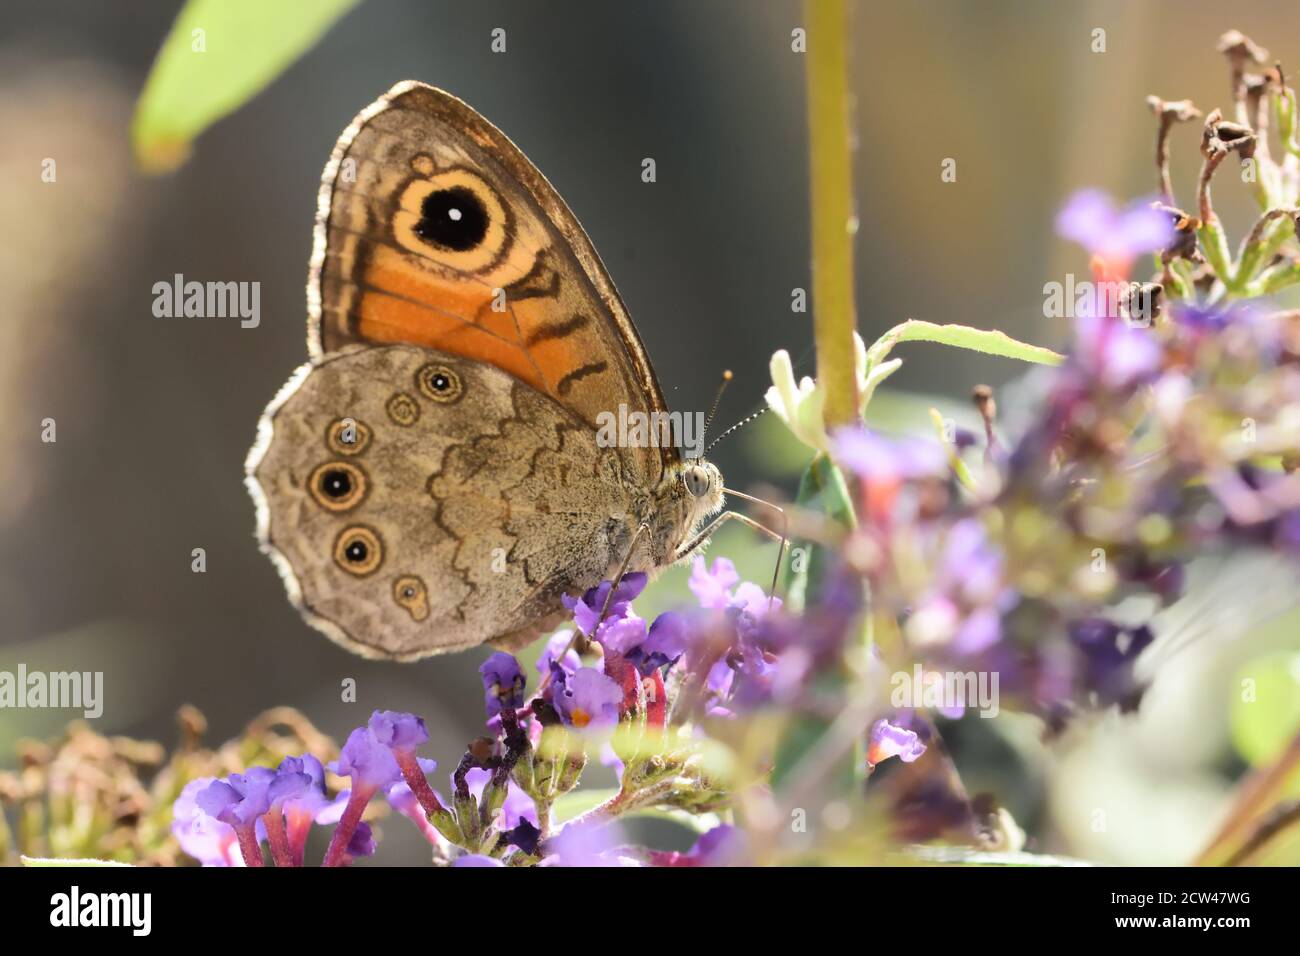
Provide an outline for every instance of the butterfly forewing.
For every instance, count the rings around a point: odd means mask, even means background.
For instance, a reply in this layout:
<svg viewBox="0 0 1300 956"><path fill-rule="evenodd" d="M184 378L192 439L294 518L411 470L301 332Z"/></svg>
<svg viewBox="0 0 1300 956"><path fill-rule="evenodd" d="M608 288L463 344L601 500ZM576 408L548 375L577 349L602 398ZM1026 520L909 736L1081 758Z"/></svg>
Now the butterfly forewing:
<svg viewBox="0 0 1300 956"><path fill-rule="evenodd" d="M546 180L505 136L460 100L423 84L402 83L361 114L339 142L324 175L309 295L313 308L308 335L313 354L327 353L352 342L401 342L432 347L493 365L554 398L594 428L601 412L664 410L662 395L638 335L583 230ZM654 484L671 449L646 448L635 451L647 483Z"/></svg>

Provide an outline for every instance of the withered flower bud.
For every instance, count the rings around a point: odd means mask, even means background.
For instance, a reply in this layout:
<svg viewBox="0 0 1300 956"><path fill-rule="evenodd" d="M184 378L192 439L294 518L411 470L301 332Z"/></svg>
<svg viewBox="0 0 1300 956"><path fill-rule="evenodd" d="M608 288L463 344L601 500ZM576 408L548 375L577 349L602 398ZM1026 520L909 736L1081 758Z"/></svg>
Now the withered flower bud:
<svg viewBox="0 0 1300 956"><path fill-rule="evenodd" d="M1171 121L1184 122L1200 118L1202 114L1192 101L1187 99L1174 101L1166 101L1155 95L1149 95L1146 99L1147 104L1155 114L1163 119L1167 118Z"/></svg>
<svg viewBox="0 0 1300 956"><path fill-rule="evenodd" d="M1223 33L1218 42L1217 51L1225 55L1233 65L1234 70L1239 70L1247 63L1264 64L1268 59L1268 51L1255 43L1239 31L1234 29Z"/></svg>
<svg viewBox="0 0 1300 956"><path fill-rule="evenodd" d="M1241 158L1246 159L1253 157L1256 146L1256 136L1249 127L1222 119L1221 111L1216 109L1207 116L1203 134L1201 153L1208 159L1220 158L1229 151L1237 152Z"/></svg>

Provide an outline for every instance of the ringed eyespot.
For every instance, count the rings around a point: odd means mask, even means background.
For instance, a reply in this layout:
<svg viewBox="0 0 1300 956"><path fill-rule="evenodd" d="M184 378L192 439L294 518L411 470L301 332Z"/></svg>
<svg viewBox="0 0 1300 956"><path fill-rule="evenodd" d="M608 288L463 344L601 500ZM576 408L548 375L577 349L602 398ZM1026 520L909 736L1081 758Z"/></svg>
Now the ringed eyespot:
<svg viewBox="0 0 1300 956"><path fill-rule="evenodd" d="M349 511L361 503L368 491L368 482L365 472L354 463L343 461L333 461L318 465L312 472L307 481L307 489L317 504L329 511L337 513Z"/></svg>
<svg viewBox="0 0 1300 956"><path fill-rule="evenodd" d="M463 389L460 377L455 371L444 365L432 363L420 367L415 374L415 382L421 394L433 401L446 404L457 401L461 396Z"/></svg>
<svg viewBox="0 0 1300 956"><path fill-rule="evenodd" d="M481 244L487 232L491 220L483 202L473 189L462 184L447 188L434 190L424 197L420 205L420 217L413 230L421 239L457 252L467 252Z"/></svg>
<svg viewBox="0 0 1300 956"><path fill-rule="evenodd" d="M473 170L456 166L436 173L429 163L411 167L417 175L407 183L401 192L389 223L394 238L401 247L422 257L463 272L483 275L491 271L508 252L513 240L513 221L509 209L490 183Z"/></svg>
<svg viewBox="0 0 1300 956"><path fill-rule="evenodd" d="M326 446L333 453L345 456L360 455L369 445L372 435L370 428L363 423L350 418L341 418L334 421L328 426L326 434Z"/></svg>
<svg viewBox="0 0 1300 956"><path fill-rule="evenodd" d="M381 540L377 532L370 528L362 525L356 525L344 529L337 537L334 547L334 559L341 568L349 573L359 577L367 576L377 570L383 559L383 549Z"/></svg>
<svg viewBox="0 0 1300 956"><path fill-rule="evenodd" d="M395 579L393 586L393 593L396 603L407 610L415 621L424 621L429 615L427 588L419 577L412 575L406 575Z"/></svg>
<svg viewBox="0 0 1300 956"><path fill-rule="evenodd" d="M404 392L397 392L387 400L385 408L390 419L396 424L403 427L409 427L419 420L420 412L420 406L413 396Z"/></svg>

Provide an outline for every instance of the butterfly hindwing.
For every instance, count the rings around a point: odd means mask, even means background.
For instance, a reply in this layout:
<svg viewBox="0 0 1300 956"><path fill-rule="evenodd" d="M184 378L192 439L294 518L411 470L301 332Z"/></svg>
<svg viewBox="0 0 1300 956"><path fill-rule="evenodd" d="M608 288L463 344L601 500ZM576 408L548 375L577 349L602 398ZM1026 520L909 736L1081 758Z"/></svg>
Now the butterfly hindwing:
<svg viewBox="0 0 1300 956"><path fill-rule="evenodd" d="M618 557L606 528L610 511L627 510L616 453L597 448L591 429L558 403L491 365L428 349L397 345L343 349L303 367L266 411L247 468L250 489L258 506L259 535L280 569L291 599L313 625L337 642L364 656L410 659L493 641L509 645L535 635L555 621L561 593L594 585Z"/></svg>

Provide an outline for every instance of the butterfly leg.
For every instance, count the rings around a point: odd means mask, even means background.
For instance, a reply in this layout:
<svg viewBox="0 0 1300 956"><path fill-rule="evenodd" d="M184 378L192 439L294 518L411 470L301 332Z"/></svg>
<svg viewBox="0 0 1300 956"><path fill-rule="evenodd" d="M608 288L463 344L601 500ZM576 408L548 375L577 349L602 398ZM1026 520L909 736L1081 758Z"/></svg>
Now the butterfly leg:
<svg viewBox="0 0 1300 956"><path fill-rule="evenodd" d="M648 523L641 523L634 534L624 557L617 572L611 580L611 586L603 604L597 623L597 628L606 615L611 604L619 583L626 572L635 551L635 547L641 536L650 530Z"/></svg>
<svg viewBox="0 0 1300 956"><path fill-rule="evenodd" d="M773 510L780 516L781 532L775 531L739 512L733 511L726 511L716 517L700 532L678 549L674 556L674 561L681 560L689 556L701 547L722 524L729 520L737 520L775 540L779 541L780 545L769 592L769 608L775 593L780 569L788 538L788 528L787 517L783 509L766 501L724 487L724 494L765 506Z"/></svg>
<svg viewBox="0 0 1300 956"><path fill-rule="evenodd" d="M625 573L634 553L636 545L641 536L649 531L649 524L641 523L632 538L630 544L617 572L611 580L611 585L593 631L593 636L606 615L612 602L614 594ZM570 650L578 649L580 641L586 639L580 630L576 629L565 650L565 655ZM546 688L550 680L550 673L543 677L539 687L539 693ZM582 647L586 647L585 642Z"/></svg>

